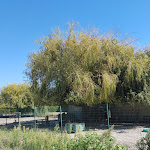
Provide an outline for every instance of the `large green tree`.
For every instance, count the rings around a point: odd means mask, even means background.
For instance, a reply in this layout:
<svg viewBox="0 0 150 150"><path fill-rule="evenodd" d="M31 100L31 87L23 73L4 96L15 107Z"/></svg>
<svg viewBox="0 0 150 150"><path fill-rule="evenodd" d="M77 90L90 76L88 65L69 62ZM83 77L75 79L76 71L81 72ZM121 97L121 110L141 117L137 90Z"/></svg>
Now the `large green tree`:
<svg viewBox="0 0 150 150"><path fill-rule="evenodd" d="M22 83L24 84L10 84L6 86L1 89L0 100L1 98L0 102L1 101L0 103L1 107L19 107L17 108L32 107L33 105L33 97L31 92L30 91L30 86L26 84Z"/></svg>
<svg viewBox="0 0 150 150"><path fill-rule="evenodd" d="M62 103L66 103L87 104L89 105L96 104L103 102L117 102L121 101L128 102L134 102L138 101L145 102L149 102L148 96L149 82L149 77L148 73L150 69L150 63L149 50L142 51L135 49L133 45L127 40L121 40L112 34L110 33L105 34L101 34L95 30L85 31L82 29L79 31L75 30L72 25L65 34L59 30L51 32L49 36L44 38L44 40L40 41L41 47L37 53L31 53L29 56L29 60L27 64L27 69L26 73L30 80L32 85L32 89L36 98L36 102L39 104L46 105Z"/></svg>

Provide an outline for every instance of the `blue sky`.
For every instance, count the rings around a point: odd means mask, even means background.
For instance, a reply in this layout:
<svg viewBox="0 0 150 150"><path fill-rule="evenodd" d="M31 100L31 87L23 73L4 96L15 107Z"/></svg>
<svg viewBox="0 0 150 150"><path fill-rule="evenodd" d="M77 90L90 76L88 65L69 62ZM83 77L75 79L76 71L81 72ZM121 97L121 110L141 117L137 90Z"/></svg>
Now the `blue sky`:
<svg viewBox="0 0 150 150"><path fill-rule="evenodd" d="M59 26L63 30L67 22L76 21L80 23L80 26L84 28L90 26L94 26L104 32L111 30L118 30L122 34L128 33L144 46L150 42L150 0L71 0L18 0L0 0L0 70L0 88L8 84L15 83L23 83L26 79L24 72L26 68L25 63L26 65L28 53L38 50L38 45L35 44L35 40L47 36L50 32L50 28L55 28Z"/></svg>

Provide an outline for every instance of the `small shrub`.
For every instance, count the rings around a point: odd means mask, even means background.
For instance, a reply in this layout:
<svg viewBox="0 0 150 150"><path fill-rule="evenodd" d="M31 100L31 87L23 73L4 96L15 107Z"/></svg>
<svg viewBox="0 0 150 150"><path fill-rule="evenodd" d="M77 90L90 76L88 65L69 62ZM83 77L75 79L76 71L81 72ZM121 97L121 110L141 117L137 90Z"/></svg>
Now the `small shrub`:
<svg viewBox="0 0 150 150"><path fill-rule="evenodd" d="M150 150L150 132L148 132L145 137L142 138L138 141L136 145L138 149L139 150Z"/></svg>

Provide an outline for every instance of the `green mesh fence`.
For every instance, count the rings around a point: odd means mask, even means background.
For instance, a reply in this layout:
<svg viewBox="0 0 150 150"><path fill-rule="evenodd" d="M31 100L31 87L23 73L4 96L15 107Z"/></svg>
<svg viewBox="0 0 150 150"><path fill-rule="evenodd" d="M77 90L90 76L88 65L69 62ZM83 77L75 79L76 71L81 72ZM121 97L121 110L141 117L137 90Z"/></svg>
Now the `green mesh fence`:
<svg viewBox="0 0 150 150"><path fill-rule="evenodd" d="M127 104L121 105L108 105L108 111L106 108L106 104L100 104L102 105L88 106L62 106L61 109L61 113L60 110L60 106L46 106L31 108L25 108L21 109L13 108L6 108L0 109L0 126L8 127L12 128L20 123L22 125L20 126L25 126L31 128L35 128L54 130L55 125L62 126L63 131L65 129L65 125L72 124L70 125L79 124L85 124L85 128L88 130L89 129L107 129L109 124L110 124L110 126L114 124L116 126L120 124L121 125L138 124L142 123L145 124L150 122L150 106L148 105L143 105L137 104L133 106ZM62 122L61 119L61 115L62 117Z"/></svg>

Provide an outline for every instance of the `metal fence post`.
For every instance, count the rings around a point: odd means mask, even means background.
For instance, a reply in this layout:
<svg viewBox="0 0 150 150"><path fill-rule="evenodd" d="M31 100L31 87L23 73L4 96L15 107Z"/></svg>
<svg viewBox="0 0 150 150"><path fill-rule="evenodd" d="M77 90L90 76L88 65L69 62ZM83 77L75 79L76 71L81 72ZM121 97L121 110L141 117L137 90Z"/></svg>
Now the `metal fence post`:
<svg viewBox="0 0 150 150"><path fill-rule="evenodd" d="M17 106L18 118L18 124L19 122L19 108Z"/></svg>
<svg viewBox="0 0 150 150"><path fill-rule="evenodd" d="M36 122L35 118L36 114L35 109L35 104L34 106L34 131L36 131Z"/></svg>
<svg viewBox="0 0 150 150"><path fill-rule="evenodd" d="M62 110L60 105L60 118L61 130L61 136L62 134Z"/></svg>
<svg viewBox="0 0 150 150"><path fill-rule="evenodd" d="M108 103L106 103L106 108L107 116L107 120L108 130L110 128L109 125L109 114L108 107Z"/></svg>
<svg viewBox="0 0 150 150"><path fill-rule="evenodd" d="M6 127L7 125L7 112L5 113L6 115L5 114L6 117Z"/></svg>

